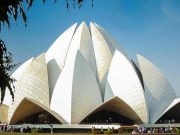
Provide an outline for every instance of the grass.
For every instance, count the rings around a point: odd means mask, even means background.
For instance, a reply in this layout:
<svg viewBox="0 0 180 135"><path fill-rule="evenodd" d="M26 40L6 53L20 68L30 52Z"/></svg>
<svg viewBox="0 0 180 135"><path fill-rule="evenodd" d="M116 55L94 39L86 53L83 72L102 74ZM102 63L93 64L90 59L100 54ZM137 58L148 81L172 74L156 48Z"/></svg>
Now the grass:
<svg viewBox="0 0 180 135"><path fill-rule="evenodd" d="M1 132L0 135L53 135L50 133L16 133L12 132L14 133L6 132L8 133ZM59 135L93 135L90 133L54 133L52 134Z"/></svg>
<svg viewBox="0 0 180 135"><path fill-rule="evenodd" d="M5 132L7 133L1 132L0 131L0 135L104 135L102 134L98 134L86 133L52 133L54 134L48 133L21 133L11 132L13 133L9 132ZM168 135L177 135L179 134L167 133L161 134L163 133L159 134L155 133L153 134L135 134L138 135L165 135L163 134ZM132 135L130 134L104 134L105 135Z"/></svg>
<svg viewBox="0 0 180 135"><path fill-rule="evenodd" d="M3 133L5 132L0 132L0 135L53 135L50 133L18 133L12 132L14 133L9 132ZM55 135L94 135L91 133L52 133ZM96 133L96 135L97 135L97 134Z"/></svg>

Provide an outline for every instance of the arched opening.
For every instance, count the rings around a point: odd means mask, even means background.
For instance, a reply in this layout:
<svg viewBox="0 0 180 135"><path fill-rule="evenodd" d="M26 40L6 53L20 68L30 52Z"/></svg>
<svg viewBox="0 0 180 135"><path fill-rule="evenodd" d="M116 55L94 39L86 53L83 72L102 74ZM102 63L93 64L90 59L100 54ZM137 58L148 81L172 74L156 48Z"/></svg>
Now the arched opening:
<svg viewBox="0 0 180 135"><path fill-rule="evenodd" d="M117 97L115 97L112 99L107 101L103 104L99 106L92 112L87 115L81 120L80 124L114 124L129 125L137 124L142 123L141 119L139 117L133 109L127 104L124 101Z"/></svg>
<svg viewBox="0 0 180 135"><path fill-rule="evenodd" d="M116 124L127 125L131 125L135 123L134 121L129 119L126 117L121 115L116 112L109 111L103 110L100 111L95 113L84 119L81 123L82 124L113 124L111 123Z"/></svg>
<svg viewBox="0 0 180 135"><path fill-rule="evenodd" d="M15 123L18 124L28 124L26 123L31 124L38 124L36 123L41 124L61 124L58 120L49 113L45 111L37 113L36 113L27 117L24 118L17 122Z"/></svg>
<svg viewBox="0 0 180 135"><path fill-rule="evenodd" d="M51 123L56 124L67 123L63 118L58 115L58 114L51 110L47 107L38 102L28 98L24 98L18 106L15 111L10 121L10 124L44 124Z"/></svg>
<svg viewBox="0 0 180 135"><path fill-rule="evenodd" d="M157 124L162 123L180 123L180 102L175 105L164 114L160 117L160 119L155 123L159 123Z"/></svg>

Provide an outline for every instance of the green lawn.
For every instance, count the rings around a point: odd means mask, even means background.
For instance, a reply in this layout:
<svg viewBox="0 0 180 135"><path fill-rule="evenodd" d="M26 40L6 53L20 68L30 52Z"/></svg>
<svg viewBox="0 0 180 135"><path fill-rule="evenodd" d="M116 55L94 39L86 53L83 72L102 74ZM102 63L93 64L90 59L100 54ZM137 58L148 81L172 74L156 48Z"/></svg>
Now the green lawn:
<svg viewBox="0 0 180 135"><path fill-rule="evenodd" d="M6 133L0 132L0 135L53 135L50 133L13 133L15 132L11 133L10 132ZM93 135L90 133L53 133L56 135Z"/></svg>
<svg viewBox="0 0 180 135"><path fill-rule="evenodd" d="M50 133L16 133L12 132L14 133L6 132L8 133L0 132L0 135L53 135ZM94 135L91 133L53 133L56 135ZM98 135L97 133L96 135Z"/></svg>
<svg viewBox="0 0 180 135"><path fill-rule="evenodd" d="M13 133L15 132L11 133L9 132L3 133L5 132L0 132L0 135L53 135L50 133ZM55 135L104 135L102 134L98 134L86 133L52 133ZM153 133L155 134L135 134L138 135L178 135L180 134L167 133L161 134L163 133L156 134L158 133ZM132 135L130 134L104 134L105 135Z"/></svg>
<svg viewBox="0 0 180 135"><path fill-rule="evenodd" d="M53 135L50 133L16 133L12 132L14 133L9 132L3 133L5 132L0 132L0 135ZM56 135L94 135L91 133L53 133ZM96 135L98 135L97 133Z"/></svg>

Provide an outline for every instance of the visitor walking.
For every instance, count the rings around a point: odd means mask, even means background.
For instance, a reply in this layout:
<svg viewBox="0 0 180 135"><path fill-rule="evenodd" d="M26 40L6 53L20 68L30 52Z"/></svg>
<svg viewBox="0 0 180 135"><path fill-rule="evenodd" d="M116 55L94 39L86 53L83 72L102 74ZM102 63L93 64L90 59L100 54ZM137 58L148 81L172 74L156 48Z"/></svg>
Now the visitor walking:
<svg viewBox="0 0 180 135"><path fill-rule="evenodd" d="M50 125L51 129L50 127L51 133L52 135L53 131L53 125Z"/></svg>

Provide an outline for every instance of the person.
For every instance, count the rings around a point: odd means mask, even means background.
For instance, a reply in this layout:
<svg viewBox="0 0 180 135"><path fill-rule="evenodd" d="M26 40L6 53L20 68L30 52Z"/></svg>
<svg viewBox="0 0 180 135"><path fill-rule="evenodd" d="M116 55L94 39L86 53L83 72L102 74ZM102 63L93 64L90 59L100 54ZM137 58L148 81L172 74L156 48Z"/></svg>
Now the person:
<svg viewBox="0 0 180 135"><path fill-rule="evenodd" d="M31 133L31 130L29 126L27 126L27 133Z"/></svg>
<svg viewBox="0 0 180 135"><path fill-rule="evenodd" d="M41 127L40 130L41 133L43 133L43 127Z"/></svg>
<svg viewBox="0 0 180 135"><path fill-rule="evenodd" d="M20 130L21 134L23 131L23 127L21 125Z"/></svg>
<svg viewBox="0 0 180 135"><path fill-rule="evenodd" d="M94 127L92 125L91 132L94 133Z"/></svg>
<svg viewBox="0 0 180 135"><path fill-rule="evenodd" d="M15 131L14 130L13 126L11 126L10 131L11 132Z"/></svg>
<svg viewBox="0 0 180 135"><path fill-rule="evenodd" d="M103 134L103 127L101 127L101 134Z"/></svg>
<svg viewBox="0 0 180 135"><path fill-rule="evenodd" d="M51 129L50 127L51 133L53 133L53 125L50 125Z"/></svg>
<svg viewBox="0 0 180 135"><path fill-rule="evenodd" d="M4 130L5 133L7 131L7 127L9 126L5 125Z"/></svg>
<svg viewBox="0 0 180 135"><path fill-rule="evenodd" d="M146 129L143 125L142 128L142 133L146 133Z"/></svg>
<svg viewBox="0 0 180 135"><path fill-rule="evenodd" d="M133 128L132 134L136 134L136 130L134 129Z"/></svg>

